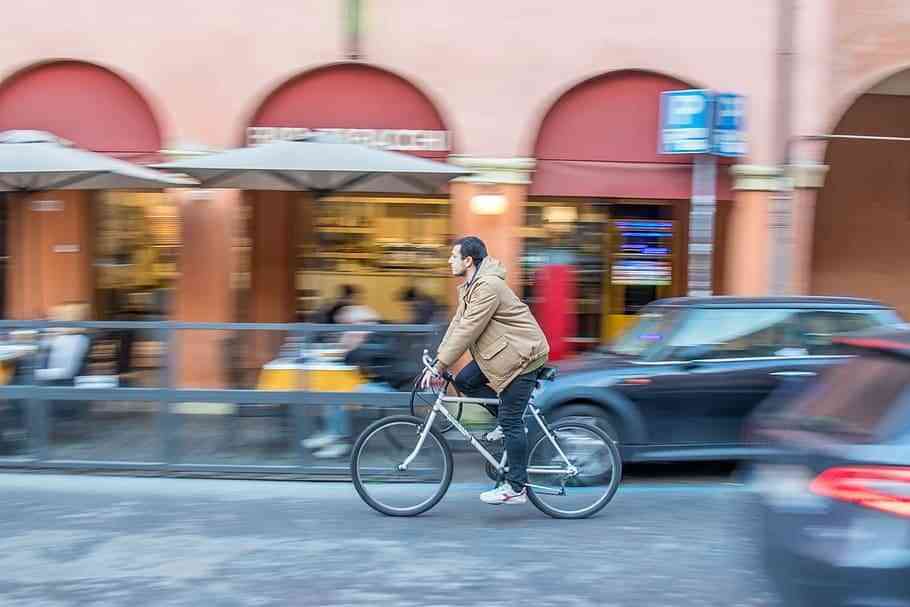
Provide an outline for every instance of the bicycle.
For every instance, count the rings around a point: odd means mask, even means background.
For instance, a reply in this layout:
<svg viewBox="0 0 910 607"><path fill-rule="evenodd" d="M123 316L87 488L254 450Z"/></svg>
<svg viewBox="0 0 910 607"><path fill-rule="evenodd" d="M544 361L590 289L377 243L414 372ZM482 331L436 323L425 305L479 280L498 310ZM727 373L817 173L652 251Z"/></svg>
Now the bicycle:
<svg viewBox="0 0 910 607"><path fill-rule="evenodd" d="M480 441L459 422L464 404L487 406L499 405L499 400L447 395L446 391L454 378L446 372L442 389L437 393L424 418L414 415L392 416L372 423L357 438L351 456L351 472L354 486L362 499L375 510L388 516L416 516L429 510L441 500L451 484L454 468L451 448L443 434L453 429L457 430L486 461L488 472L499 482L504 482L508 462L505 448L498 460ZM550 426L534 403L545 381L552 380L557 372L554 368L544 367L540 371L523 417L527 422L529 415L537 424L537 430L529 439L527 492L530 500L539 510L555 518L585 518L597 513L611 501L621 482L622 460L615 442L600 428L583 422L570 420L559 421ZM433 363L425 350L422 358L425 369L432 369ZM410 410L416 413L415 396L420 391L415 381ZM454 416L447 406L455 408Z"/></svg>

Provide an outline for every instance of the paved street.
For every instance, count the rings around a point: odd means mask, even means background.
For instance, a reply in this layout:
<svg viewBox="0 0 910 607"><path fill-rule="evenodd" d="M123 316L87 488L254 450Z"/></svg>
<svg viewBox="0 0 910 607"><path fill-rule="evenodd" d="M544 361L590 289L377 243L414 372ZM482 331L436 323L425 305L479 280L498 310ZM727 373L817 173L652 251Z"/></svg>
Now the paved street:
<svg viewBox="0 0 910 607"><path fill-rule="evenodd" d="M723 479L696 483L631 481L598 517L582 521L558 521L546 517L531 506L489 507L476 500L481 484L457 483L436 510L415 519L390 519L374 513L359 500L350 484L292 482L0 474L0 604L5 607L83 605L486 605L495 604L576 605L697 606L777 605L757 567L754 542L748 538L750 493Z"/></svg>

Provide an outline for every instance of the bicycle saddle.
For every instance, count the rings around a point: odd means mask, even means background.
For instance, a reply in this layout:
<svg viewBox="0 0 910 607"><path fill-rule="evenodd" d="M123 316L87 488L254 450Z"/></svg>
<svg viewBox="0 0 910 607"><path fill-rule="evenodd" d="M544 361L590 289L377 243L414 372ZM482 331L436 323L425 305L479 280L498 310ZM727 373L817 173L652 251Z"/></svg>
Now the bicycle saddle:
<svg viewBox="0 0 910 607"><path fill-rule="evenodd" d="M538 379L545 381L552 381L557 375L557 369L554 367L545 366L540 369L538 376Z"/></svg>

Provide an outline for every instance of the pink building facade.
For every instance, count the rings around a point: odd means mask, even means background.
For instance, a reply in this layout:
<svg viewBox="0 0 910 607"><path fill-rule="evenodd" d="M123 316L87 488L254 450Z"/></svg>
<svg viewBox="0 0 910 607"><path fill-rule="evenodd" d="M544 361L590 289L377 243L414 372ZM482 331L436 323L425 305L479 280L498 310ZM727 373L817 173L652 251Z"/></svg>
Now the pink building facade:
<svg viewBox="0 0 910 607"><path fill-rule="evenodd" d="M749 295L777 292L857 295L881 298L910 316L910 291L902 278L909 253L910 158L901 142L816 138L829 133L910 137L910 7L888 0L795 0L787 2L645 0L623 3L580 0L567 7L540 0L442 3L399 0L348 2L342 0L157 2L137 5L109 0L76 3L30 2L8 7L5 17L7 35L0 38L0 129L46 129L81 146L142 162L242 144L281 134L275 129L350 128L363 137L397 137L391 148L463 164L478 172L424 203L441 206L449 223L432 234L479 234L506 264L516 288L534 283L526 262L530 251L559 249L561 240L584 243L587 222L598 226L588 255L606 260L597 269L605 278L579 286L579 322L588 341L608 339L637 305L653 297L687 294L692 158L657 154L658 96L664 89L703 88L740 93L747 98L748 156L718 166L713 263L714 292ZM327 296L299 266L301 233L323 226L300 194L175 190L162 194L176 210L180 233L168 316L187 321L291 321L304 290ZM99 215L92 195L66 194L64 214L43 213L34 203L37 197L7 197L6 316L38 317L56 303L79 299L98 304ZM669 225L661 261L669 277L644 286L611 279L620 264L612 246L626 221ZM245 262L231 253L239 216L245 217L249 252ZM198 338L181 353L203 359L213 345ZM485 192L506 203L492 212L472 203ZM241 313L235 292L237 274L246 274L248 294ZM212 374L203 368L184 379L196 384ZM385 209L375 217L394 215L396 200L384 200ZM431 288L444 297L448 281Z"/></svg>

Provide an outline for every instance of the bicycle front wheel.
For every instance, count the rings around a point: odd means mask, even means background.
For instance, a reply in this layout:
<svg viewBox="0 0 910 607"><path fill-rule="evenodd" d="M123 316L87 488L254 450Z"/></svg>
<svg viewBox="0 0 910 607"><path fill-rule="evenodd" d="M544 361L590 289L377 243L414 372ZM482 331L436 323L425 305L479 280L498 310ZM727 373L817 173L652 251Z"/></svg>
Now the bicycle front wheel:
<svg viewBox="0 0 910 607"><path fill-rule="evenodd" d="M601 429L588 423L568 421L554 423L550 430L556 445L542 432L529 450L528 467L528 497L543 512L555 518L583 518L591 516L608 504L618 489L622 474L621 456L615 442ZM567 458L574 472L566 462Z"/></svg>
<svg viewBox="0 0 910 607"><path fill-rule="evenodd" d="M451 482L453 471L453 458L448 444L436 428L431 428L420 444L424 420L409 416L394 416L372 423L358 438L352 451L351 470L353 483L358 493L367 504L379 512L391 516L415 516L428 510L437 504L445 494ZM406 469L401 469L405 461L413 455Z"/></svg>

